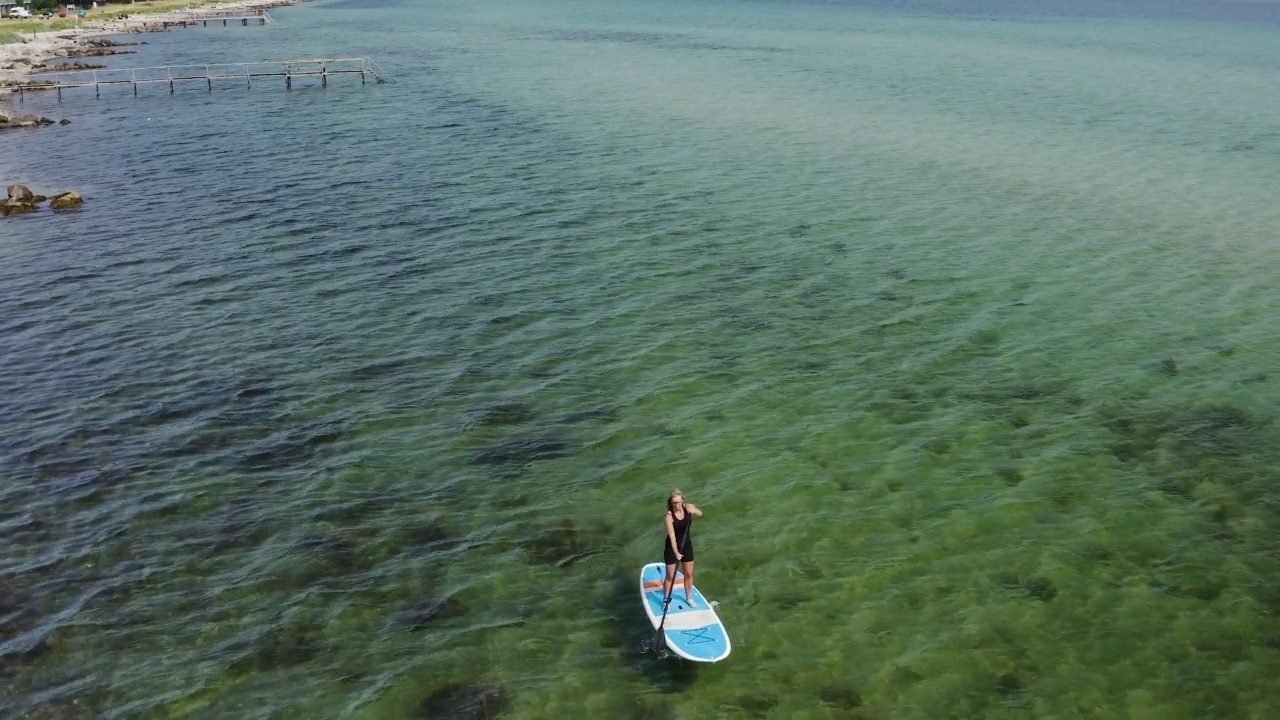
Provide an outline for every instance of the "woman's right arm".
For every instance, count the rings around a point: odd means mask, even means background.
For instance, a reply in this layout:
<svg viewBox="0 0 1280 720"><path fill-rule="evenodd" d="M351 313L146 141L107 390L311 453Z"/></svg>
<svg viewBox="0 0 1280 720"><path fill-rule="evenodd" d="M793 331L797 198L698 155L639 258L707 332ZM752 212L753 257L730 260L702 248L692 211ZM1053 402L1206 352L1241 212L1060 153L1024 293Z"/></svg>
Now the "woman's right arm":
<svg viewBox="0 0 1280 720"><path fill-rule="evenodd" d="M676 538L674 528L674 523L671 513L667 512L665 516L665 520L664 520L670 544L678 559L682 558Z"/></svg>

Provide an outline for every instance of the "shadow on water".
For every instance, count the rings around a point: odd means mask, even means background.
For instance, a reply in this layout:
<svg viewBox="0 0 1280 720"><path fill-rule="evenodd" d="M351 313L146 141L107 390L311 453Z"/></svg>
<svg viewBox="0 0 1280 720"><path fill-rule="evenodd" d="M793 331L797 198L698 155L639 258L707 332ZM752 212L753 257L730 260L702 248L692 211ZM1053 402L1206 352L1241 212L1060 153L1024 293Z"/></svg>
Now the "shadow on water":
<svg viewBox="0 0 1280 720"><path fill-rule="evenodd" d="M621 649L625 665L642 673L656 690L665 693L677 693L689 689L697 678L698 665L668 654L656 652L653 648L655 634L646 614L638 601L636 572L629 568L618 568L614 574L606 602L606 611L612 622L612 638Z"/></svg>

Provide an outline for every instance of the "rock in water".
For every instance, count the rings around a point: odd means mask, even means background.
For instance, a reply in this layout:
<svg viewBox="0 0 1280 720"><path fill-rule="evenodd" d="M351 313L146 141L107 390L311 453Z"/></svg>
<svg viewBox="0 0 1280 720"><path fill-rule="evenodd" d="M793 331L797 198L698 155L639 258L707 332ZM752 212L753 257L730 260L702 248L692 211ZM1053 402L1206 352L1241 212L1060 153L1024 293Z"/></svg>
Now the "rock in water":
<svg viewBox="0 0 1280 720"><path fill-rule="evenodd" d="M71 124L71 121L68 119L61 119L58 124L64 126Z"/></svg>
<svg viewBox="0 0 1280 720"><path fill-rule="evenodd" d="M20 202L31 202L35 194L27 187L20 184L14 184L7 187L8 198Z"/></svg>
<svg viewBox="0 0 1280 720"><path fill-rule="evenodd" d="M0 204L0 215L6 216L37 211L38 207L34 202L21 202L12 199Z"/></svg>
<svg viewBox="0 0 1280 720"><path fill-rule="evenodd" d="M51 209L65 209L75 207L83 203L83 199L81 195L75 192L68 192L54 196L50 202Z"/></svg>

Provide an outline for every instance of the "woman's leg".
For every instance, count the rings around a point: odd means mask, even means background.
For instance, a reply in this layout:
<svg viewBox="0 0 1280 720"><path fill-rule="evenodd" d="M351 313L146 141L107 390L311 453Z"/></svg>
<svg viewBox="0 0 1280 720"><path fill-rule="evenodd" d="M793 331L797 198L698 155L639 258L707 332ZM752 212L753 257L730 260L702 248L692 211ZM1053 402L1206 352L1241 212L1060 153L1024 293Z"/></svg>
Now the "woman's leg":
<svg viewBox="0 0 1280 720"><path fill-rule="evenodd" d="M694 561L682 562L682 570L684 583L684 587L687 603L691 606L695 605L693 597L693 585Z"/></svg>
<svg viewBox="0 0 1280 720"><path fill-rule="evenodd" d="M663 584L663 595L664 601L671 593L673 588L674 578L676 570L676 564L666 564L666 573Z"/></svg>

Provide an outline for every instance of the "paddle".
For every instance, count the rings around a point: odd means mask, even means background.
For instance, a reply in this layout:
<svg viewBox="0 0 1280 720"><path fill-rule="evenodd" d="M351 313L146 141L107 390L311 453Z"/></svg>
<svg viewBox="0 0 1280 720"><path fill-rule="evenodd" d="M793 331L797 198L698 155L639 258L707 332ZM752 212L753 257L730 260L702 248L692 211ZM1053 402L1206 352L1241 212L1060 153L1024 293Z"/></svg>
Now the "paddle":
<svg viewBox="0 0 1280 720"><path fill-rule="evenodd" d="M664 600L662 617L659 625L655 631L653 646L655 650L659 649L666 618L676 582L675 576L673 574L671 585L666 594ZM687 539L692 523L692 516L686 508L685 512L688 519L688 523L681 539L677 547L685 548Z"/></svg>

